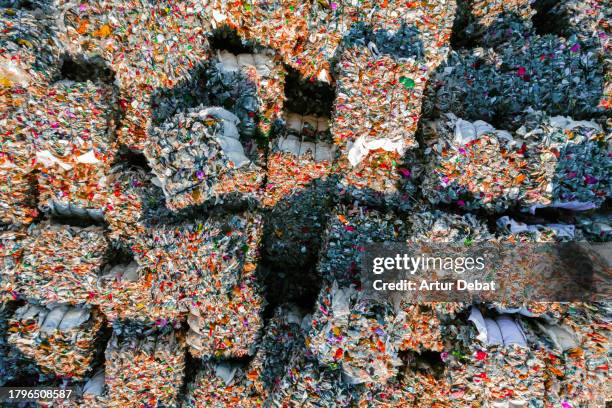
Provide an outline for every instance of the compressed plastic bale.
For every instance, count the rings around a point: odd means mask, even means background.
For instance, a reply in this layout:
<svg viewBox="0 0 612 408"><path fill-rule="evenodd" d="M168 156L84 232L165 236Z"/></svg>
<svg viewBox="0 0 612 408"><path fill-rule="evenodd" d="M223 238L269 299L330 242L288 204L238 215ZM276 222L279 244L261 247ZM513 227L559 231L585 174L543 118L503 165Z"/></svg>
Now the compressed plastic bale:
<svg viewBox="0 0 612 408"><path fill-rule="evenodd" d="M236 286L230 295L209 296L209 300L197 301L201 304L191 308L187 321L190 328L187 337L190 353L196 357L216 356L239 357L252 354L260 335L263 324L262 312L265 303L263 295L257 287L254 277L243 279L241 284Z"/></svg>
<svg viewBox="0 0 612 408"><path fill-rule="evenodd" d="M155 174L159 179L166 198L168 208L175 211L194 205L200 205L210 201L257 201L257 192L263 180L263 171L246 156L247 152L242 144L236 126L238 122L236 116L222 108L214 107L209 108L199 107L176 115L151 131L149 135L151 143L146 147L145 154Z"/></svg>
<svg viewBox="0 0 612 408"><path fill-rule="evenodd" d="M423 194L432 204L455 204L468 210L482 208L492 211L502 212L519 200L521 185L527 179L524 169L527 165L527 159L522 151L522 143L513 139L512 135L505 131L498 131L484 121L468 122L449 114L437 122L428 124L426 131L427 148L425 153L430 159L426 169L422 186Z"/></svg>
<svg viewBox="0 0 612 408"><path fill-rule="evenodd" d="M411 216L412 225L405 225L400 218L387 214L356 208L351 211L340 207L336 216L328 224L325 243L319 265L321 276L337 281L325 284L317 302L317 309L313 316L310 343L313 350L321 362L338 364L354 383L373 382L385 383L397 373L399 363L398 356L399 350L442 351L444 346L440 326L464 307L460 304L436 302L421 305L407 304L400 300L399 306L387 302L377 302L360 295L350 284L357 285L359 265L361 261L360 248L369 243L390 241L399 242L455 242L459 243L484 240L493 238L484 224L472 216L451 215L440 212L418 212ZM367 343L370 353L360 352ZM358 247L353 242L361 242Z"/></svg>
<svg viewBox="0 0 612 408"><path fill-rule="evenodd" d="M279 120L283 110L285 70L278 56L271 50L265 50L249 54L244 53L236 55L225 50L217 51L215 62L207 73L208 80L206 87L211 96L211 104L225 107L233 112L240 119L239 129L241 134L252 137L260 134L267 138L275 122Z"/></svg>
<svg viewBox="0 0 612 408"><path fill-rule="evenodd" d="M345 383L340 370L328 367L319 363L305 345L298 348L289 361L285 373L272 397L271 403L274 407L307 405L308 406L326 406L349 407L354 399L352 387Z"/></svg>
<svg viewBox="0 0 612 408"><path fill-rule="evenodd" d="M61 215L90 217L102 221L104 208L106 204L106 180L113 155L113 143L114 121L113 106L115 99L113 87L86 82L61 81L53 85L36 107L36 112L43 113L35 125L31 127L35 151L40 207L53 213Z"/></svg>
<svg viewBox="0 0 612 408"><path fill-rule="evenodd" d="M194 67L207 60L209 47L206 35L210 27L202 12L202 6L194 2L184 2L177 4L161 1L153 7L146 1L126 3L111 1L89 2L85 7L63 0L57 2L62 15L68 51L73 55L101 56L112 68L124 93L124 118L119 127L118 142L136 150L142 150L146 143L146 132L151 119L150 98L156 88L171 88L180 81L190 77Z"/></svg>
<svg viewBox="0 0 612 408"><path fill-rule="evenodd" d="M592 42L604 44L607 39L606 33L609 32L609 23L611 16L609 9L603 1L597 0L581 1L571 0L562 2L549 3L550 8L546 12L546 16L554 20L555 24L552 28L554 32L567 37L573 35L577 35L580 40L590 46Z"/></svg>
<svg viewBox="0 0 612 408"><path fill-rule="evenodd" d="M353 287L341 288L335 283L330 286L324 286L317 302L317 309L313 315L312 326L308 338L309 347L321 363L327 365L338 365L349 383L356 384L367 382L384 383L396 375L401 362L398 355L397 341L392 334L397 323L396 316L391 305L380 302L380 304L361 296Z"/></svg>
<svg viewBox="0 0 612 408"><path fill-rule="evenodd" d="M399 217L390 212L381 212L364 207L339 205L335 208L324 233L324 241L317 267L318 273L328 282L338 281L341 287L347 287L358 282L359 276L360 248L355 246L356 241L363 241L359 246L369 243L392 241L400 242L408 237L408 225Z"/></svg>
<svg viewBox="0 0 612 408"><path fill-rule="evenodd" d="M265 334L260 342L257 353L252 361L246 366L226 361L210 361L206 363L203 370L198 373L194 382L188 386L188 393L184 406L188 407L209 406L224 406L230 404L240 407L265 406L269 401L271 392L278 388L278 383L285 372L286 365L298 346L303 344L303 337L300 326L302 319L302 315L295 307L283 306L277 309L273 317L268 323Z"/></svg>
<svg viewBox="0 0 612 408"><path fill-rule="evenodd" d="M564 115L583 118L604 114L604 107L599 103L604 93L604 82L605 68L596 50L580 46L579 40L574 36L566 38L549 35L534 35L518 41L512 41L499 48L477 48L473 50L451 52L447 61L438 70L433 81L435 97L434 111L440 113L451 112L466 120L482 120L495 123L506 129L515 129L521 126L524 118L524 111L531 107L545 111L550 115Z"/></svg>
<svg viewBox="0 0 612 408"><path fill-rule="evenodd" d="M528 208L533 212L540 207L558 207L576 211L582 211L599 207L610 193L608 184L610 160L607 153L609 138L598 124L588 121L577 121L563 117L549 117L531 112L527 123L514 133L497 130L484 121L470 122L457 118L452 114L432 126L426 154L432 157L423 185L424 196L432 203L452 203L467 209L483 208L493 212L501 212L513 205ZM589 157L587 165L583 165L581 159Z"/></svg>
<svg viewBox="0 0 612 408"><path fill-rule="evenodd" d="M353 22L350 14L344 11L342 2L331 3L321 2L312 2L306 16L306 28L297 48L283 55L289 65L298 70L306 78L315 78L320 81L328 83L332 82L333 64L338 49L343 37L348 31Z"/></svg>
<svg viewBox="0 0 612 408"><path fill-rule="evenodd" d="M124 247L130 247L138 236L145 233L151 221L168 218L171 213L165 206L165 198L160 187L156 185L157 181L153 175L142 168L125 164L117 164L111 168L107 182L107 203L105 209L104 218L110 227L109 238Z"/></svg>
<svg viewBox="0 0 612 408"><path fill-rule="evenodd" d="M136 262L132 261L128 264L121 264L115 265L102 272L98 284L98 294L96 301L110 324L127 322L131 325L140 325L144 327L163 326L169 322L180 319L181 315L177 309L164 307L163 303L154 297L155 275L153 271L139 266Z"/></svg>
<svg viewBox="0 0 612 408"><path fill-rule="evenodd" d="M11 333L8 339L9 343L22 352L24 356L33 359L40 367L43 373L52 374L62 377L80 379L86 375L94 361L98 336L103 323L103 317L97 310L83 307L58 306L42 307L31 304L27 304L17 310L9 323Z"/></svg>
<svg viewBox="0 0 612 408"><path fill-rule="evenodd" d="M363 202L381 201L402 201L397 185L402 174L411 174L406 168L398 168L406 151L419 145L414 137L421 112L421 101L430 74L438 65L448 49L447 45L454 7L449 2L447 11L438 14L440 9L423 6L402 17L400 25L388 31L373 20L372 25L356 24L345 38L338 64L337 96L332 126L334 141L341 151L340 172L343 176L341 180L341 189ZM430 19L439 23L429 26L421 23Z"/></svg>
<svg viewBox="0 0 612 408"><path fill-rule="evenodd" d="M525 401L531 403L536 403L543 400L545 393L544 379L541 374L544 364L539 355L528 347L522 329L512 317L510 326L503 323L504 316L495 316L485 319L479 310L473 305L469 320L475 325L471 326L457 327L460 333L452 346L453 350L444 354L444 362L446 366L446 380L451 386L451 401L459 399L465 401L485 401L490 404L505 401ZM490 327L497 327L498 336L492 331L486 329ZM519 333L518 342L512 338L512 333ZM491 321L491 325L486 324L486 319Z"/></svg>
<svg viewBox="0 0 612 408"><path fill-rule="evenodd" d="M27 129L29 122L33 121L29 107L29 99L43 96L45 86L59 74L61 48L56 35L56 28L49 17L45 16L39 11L20 10L8 9L0 19L0 122L4 130L0 151L0 222L7 224L29 224L37 215L35 189L35 177L32 172L33 151Z"/></svg>
<svg viewBox="0 0 612 408"><path fill-rule="evenodd" d="M94 226L85 228L45 223L32 230L25 245L22 259L17 268L16 279L17 284L15 290L23 297L36 299L43 304L55 302L74 304L93 302L98 292L97 281L108 254L108 243L104 236L102 228Z"/></svg>
<svg viewBox="0 0 612 408"><path fill-rule="evenodd" d="M61 55L63 48L58 37L58 29L53 20L53 16L37 10L7 9L0 19L1 32L0 41L2 48L0 55L0 76L3 88L8 95L2 95L19 99L18 90L27 95L29 92L36 91L57 77L59 73Z"/></svg>
<svg viewBox="0 0 612 408"><path fill-rule="evenodd" d="M136 261L144 268L149 268L152 272L151 296L154 305L167 310L167 314L187 312L190 329L187 338L192 354L199 356L241 356L250 354L260 334L264 301L256 272L259 259L259 247L262 231L261 216L246 212L238 215L219 215L191 223L152 227L149 232L135 248Z"/></svg>
<svg viewBox="0 0 612 408"><path fill-rule="evenodd" d="M166 333L153 333L146 337L129 337L123 338L114 334L108 344L105 354L105 378L107 390L107 407L139 407L147 404L152 407L163 406L179 406L178 398L183 379L185 367L185 345L182 333L171 331Z"/></svg>
<svg viewBox="0 0 612 408"><path fill-rule="evenodd" d="M523 199L524 206L530 206L531 211L543 207L557 207L580 211L601 206L611 194L610 179L612 159L609 154L611 139L610 133L595 122L589 121L576 121L568 117L548 117L520 129L516 132L527 140L527 149L533 159L528 161L529 178L535 182L529 183ZM530 142L533 137L537 142L535 152L530 152Z"/></svg>
<svg viewBox="0 0 612 408"><path fill-rule="evenodd" d="M16 279L17 266L21 260L24 250L24 246L27 242L27 233L23 231L4 230L0 232L0 302L7 302L18 298Z"/></svg>
<svg viewBox="0 0 612 408"><path fill-rule="evenodd" d="M192 67L207 57L208 42L205 34L210 27L202 13L202 6L194 2L184 2L180 4L173 4L163 1L156 4L153 9L148 2L138 1L127 4L113 1L102 1L90 2L85 8L67 1L61 0L56 3L62 12L69 51L75 54L99 54L110 63L122 85L128 86L143 83L167 87L184 78ZM146 47L138 47L134 44L146 44Z"/></svg>
<svg viewBox="0 0 612 408"><path fill-rule="evenodd" d="M319 273L325 279L312 320L312 328L309 332L309 347L322 364L339 366L350 383L377 382L384 383L396 374L400 363L397 352L398 339L395 335L394 329L402 324L390 303L376 302L361 295L354 287L359 284L358 270L361 259L360 247L372 242L401 241L407 239L407 227L402 220L389 213L370 211L363 207L347 208L339 206L329 221L325 234L325 240L318 266ZM371 351L363 353L364 348ZM361 242L358 246L354 242Z"/></svg>
<svg viewBox="0 0 612 408"><path fill-rule="evenodd" d="M352 43L343 50L338 66L339 70L335 111L332 123L332 132L335 141L352 166L356 166L366 158L369 152L379 149L400 154L417 145L413 137L420 112L420 99L427 79L423 75L427 70L423 63L423 49L401 51L406 58L413 57L409 62L400 63L393 54L389 55L393 50L385 52L384 47L380 52L375 48L365 48L368 42L378 41L380 46L385 39L374 37L370 39L366 37L363 45L356 42L367 33L356 32ZM418 35L406 29L406 33L401 33L408 38ZM363 123L363 130L355 125Z"/></svg>
<svg viewBox="0 0 612 408"><path fill-rule="evenodd" d="M400 301L400 310L396 312L397 325L394 333L398 340L398 349L422 352L431 351L442 352L445 346L443 337L444 326L467 307L466 303L452 302L429 302L413 304ZM487 241L495 239L483 221L470 214L460 215L437 211L427 211L421 210L412 214L407 241L413 244L421 242L439 245L445 243L463 244Z"/></svg>
<svg viewBox="0 0 612 408"><path fill-rule="evenodd" d="M608 366L609 362L610 326L608 320L610 311L608 303L593 304L573 303L562 318L555 322L559 328L540 326L540 330L544 332L548 342L552 341L555 346L548 348L553 350L546 362L551 374L558 378L551 378L557 387L551 387L550 394L553 403L564 398L584 404L592 403L602 405L604 401L610 399L609 390L605 385L609 380ZM558 376L560 368L563 374Z"/></svg>

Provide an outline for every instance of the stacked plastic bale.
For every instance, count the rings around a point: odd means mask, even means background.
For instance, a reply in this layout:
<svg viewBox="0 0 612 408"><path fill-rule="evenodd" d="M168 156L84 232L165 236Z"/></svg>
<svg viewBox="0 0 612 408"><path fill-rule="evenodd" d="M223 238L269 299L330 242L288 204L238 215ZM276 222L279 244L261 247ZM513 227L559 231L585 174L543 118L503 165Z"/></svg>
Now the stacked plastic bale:
<svg viewBox="0 0 612 408"><path fill-rule="evenodd" d="M455 2L449 1L415 5L393 2L384 8L373 6L370 15L367 7L358 13L364 22L353 25L344 39L337 68L337 93L332 129L334 140L342 152L341 166L343 175L341 185L343 193L369 204L392 203L399 206L403 199L397 185L401 176L411 179L410 171L401 166L405 152L419 145L414 137L421 112L421 102L428 79L448 50L450 32L454 15ZM405 161L412 161L413 157L408 156Z"/></svg>
<svg viewBox="0 0 612 408"><path fill-rule="evenodd" d="M120 105L123 112L122 120L118 127L118 142L134 150L140 150L144 148L152 115L151 96L156 88L171 88L192 75L194 68L208 59L209 44L206 35L210 26L203 11L204 6L197 2L182 2L178 4L166 1L157 2L153 8L148 1L142 0L128 3L103 0L80 5L61 0L56 3L62 13L66 46L71 54L89 57L100 55L114 70L121 89Z"/></svg>
<svg viewBox="0 0 612 408"><path fill-rule="evenodd" d="M562 315L542 320L524 319L523 327L530 346L546 365L541 375L545 378L546 395L544 400L547 404L556 405L567 404L573 406L582 406L586 404L603 405L605 400L609 399L609 392L604 384L610 380L608 367L610 334L609 313L605 304L588 304L572 303Z"/></svg>
<svg viewBox="0 0 612 408"><path fill-rule="evenodd" d="M452 113L467 120L480 120L495 122L497 126L512 130L521 127L527 109L531 107L545 111L550 115L565 115L580 118L596 117L604 112L604 107L600 106L604 85L604 68L597 50L583 46L576 36L566 38L549 35L521 35L516 39L503 43L495 48L477 48L473 50L452 52L447 61L437 72L432 90L435 99L427 114Z"/></svg>
<svg viewBox="0 0 612 408"><path fill-rule="evenodd" d="M311 2L288 1L284 2L266 2L256 1L245 6L238 3L231 3L215 0L208 6L208 15L214 28L228 26L236 30L241 37L250 40L256 41L263 46L277 50L287 63L291 63L306 76L316 76L318 67L313 67L310 63L303 65L293 57L295 48L304 41L308 34L307 27L307 17L311 8Z"/></svg>
<svg viewBox="0 0 612 408"><path fill-rule="evenodd" d="M114 243L124 248L129 248L135 243L136 237L146 232L151 220L167 219L172 213L166 208L164 195L153 174L140 167L119 163L111 168L107 182L107 201L105 209L104 218L110 229L108 236ZM118 160L122 161L121 155Z"/></svg>
<svg viewBox="0 0 612 408"><path fill-rule="evenodd" d="M234 205L243 202L257 202L259 189L263 180L264 174L261 168L247 157L248 152L241 143L237 127L238 118L225 109L216 107L200 107L178 113L160 125L153 128L148 136L150 141L145 150L145 154L165 194L167 207L175 212L190 206L210 203L227 202Z"/></svg>
<svg viewBox="0 0 612 408"><path fill-rule="evenodd" d="M29 139L31 135L27 130L29 123L35 120L31 115L30 98L36 99L44 93L45 86L57 76L60 63L60 48L52 20L38 11L5 9L0 19L0 123L4 131L0 145L0 222L6 224L28 224L37 216L35 178L33 174L33 150Z"/></svg>
<svg viewBox="0 0 612 408"><path fill-rule="evenodd" d="M275 122L279 120L283 111L285 70L278 56L271 50L265 50L257 51L252 54L243 53L236 55L224 50L217 51L217 56L207 73L207 90L210 94L211 104L225 107L234 113L240 120L239 128L241 135L253 138L252 144L256 142L255 137L259 134L264 137L268 136ZM249 150L256 150L257 146L253 145Z"/></svg>
<svg viewBox="0 0 612 408"><path fill-rule="evenodd" d="M59 305L43 307L32 304L27 304L18 309L9 322L9 335L8 342L19 350L26 358L30 358L39 365L42 373L67 378L81 379L88 373L95 358L98 336L103 323L103 318L97 309L92 309L88 307L73 307L65 305Z"/></svg>
<svg viewBox="0 0 612 408"><path fill-rule="evenodd" d="M115 333L108 344L105 354L105 378L107 390L107 407L175 406L179 404L178 398L183 381L185 366L185 344L184 337L181 332L167 331L165 332L153 333L146 336L119 336Z"/></svg>
<svg viewBox="0 0 612 408"><path fill-rule="evenodd" d="M401 362L398 356L398 335L397 330L403 323L404 314L398 313L389 302L381 302L368 298L358 289L360 285L358 273L361 257L361 252L368 243L391 241L404 241L407 237L407 227L402 220L390 213L381 213L361 207L347 208L339 206L329 221L325 234L325 240L318 267L318 271L324 279L312 319L312 327L308 335L308 346L321 364L340 367L348 383L357 384L368 382L384 383L396 375Z"/></svg>
<svg viewBox="0 0 612 408"><path fill-rule="evenodd" d="M134 248L136 261L144 268L151 270L153 283L150 288L153 303L146 306L151 310L154 305L164 311L165 317L188 313L189 332L187 338L191 353L196 357L217 356L242 356L251 354L262 327L263 298L256 274L259 257L259 248L262 227L260 215L246 212L238 215L215 215L206 220L196 220L192 222L154 226Z"/></svg>
<svg viewBox="0 0 612 408"><path fill-rule="evenodd" d="M383 385L373 384L366 388L359 397L358 407L382 407L410 406L452 407L450 400L450 388L444 376L443 367L441 372L442 360L433 361L425 356L409 352L403 359L405 365L397 378Z"/></svg>
<svg viewBox="0 0 612 408"><path fill-rule="evenodd" d="M285 126L281 127L277 139L271 143L271 152L268 158L267 181L264 193L263 203L269 210L266 217L265 247L268 259L279 265L302 267L315 257L321 242L321 235L333 203L334 181L331 176L333 164L335 160L335 147L331 143L328 122L328 118L309 115L304 116L288 112L285 116Z"/></svg>
<svg viewBox="0 0 612 408"><path fill-rule="evenodd" d="M609 381L609 348L610 338L609 307L607 303L592 304L578 303L570 303L563 311L543 321L537 321L525 326L527 334L533 346L540 354L546 365L544 376L546 380L547 402L551 404L558 404L564 400L577 406L587 403L603 404L603 401L609 399L609 392L603 384Z"/></svg>
<svg viewBox="0 0 612 408"><path fill-rule="evenodd" d="M35 299L44 304L57 302L71 304L90 303L95 302L98 292L97 284L99 275L108 255L108 244L102 228L91 226L86 228L48 223L44 223L31 230L24 247L23 257L17 268L15 278L16 282L15 291L20 295L28 299Z"/></svg>
<svg viewBox="0 0 612 408"><path fill-rule="evenodd" d="M306 345L298 348L291 357L284 374L272 398L272 406L278 407L307 405L316 406L326 406L349 407L355 398L354 388L344 382L342 370L319 363L316 356L309 350L306 339Z"/></svg>
<svg viewBox="0 0 612 408"><path fill-rule="evenodd" d="M377 384L368 384L366 390L361 396L361 401L372 406L396 406L392 404L407 404L411 406L453 406L451 402L451 386L446 380L446 367L433 366L424 357L431 353L444 357L449 350L448 326L455 324L457 317L466 307L464 303L446 302L431 302L415 304L401 300L396 314L399 318L395 329L396 347L401 350L405 365L404 369L397 378L383 385ZM421 209L412 215L407 241L413 245L417 243L440 245L444 243L467 244L493 239L485 224L472 215L459 215Z"/></svg>
<svg viewBox="0 0 612 408"><path fill-rule="evenodd" d="M104 208L106 204L106 181L114 155L114 132L115 128L113 111L115 100L114 89L110 86L85 82L60 81L51 86L33 108L38 115L38 120L29 126L35 151L39 198L39 207L61 216L79 216L102 220Z"/></svg>
<svg viewBox="0 0 612 408"><path fill-rule="evenodd" d="M336 61L339 48L343 37L349 30L355 19L355 9L346 2L340 1L338 2L311 2L308 13L304 14L306 22L306 29L296 48L291 52L287 52L284 56L288 64L299 71L306 78L315 78L320 81L330 83L332 82L333 66ZM367 7L364 3L363 7Z"/></svg>
<svg viewBox="0 0 612 408"><path fill-rule="evenodd" d="M575 348L563 351L566 356L566 373L571 375L573 371L582 367L585 373L583 379L578 378L574 381L567 381L565 388L568 394L584 404L593 401L602 404L610 399L610 389L606 388L610 380L610 374L609 370L611 333L612 327L610 323L610 306L608 302L593 304L571 304L567 314L560 323L567 326L577 335L581 350Z"/></svg>
<svg viewBox="0 0 612 408"><path fill-rule="evenodd" d="M204 363L204 368L197 374L194 382L188 386L188 391L184 406L189 407L234 405L240 407L267 406L270 402L271 394L279 387L279 383L285 372L287 363L298 347L303 347L303 337L300 326L302 320L302 316L298 309L289 305L285 305L278 308L272 318L268 323L265 334L259 344L257 354L246 366L226 360L222 361L210 360Z"/></svg>
<svg viewBox="0 0 612 408"><path fill-rule="evenodd" d="M446 346L444 342L444 332L446 324L451 324L458 314L466 308L467 304L458 302L430 302L413 304L402 301L400 305L405 319L400 331L400 350L406 350L418 352L443 352ZM456 245L469 245L496 239L489 231L485 222L470 214L460 215L442 212L437 210L431 211L422 210L410 216L410 234L408 240L412 245L419 243L437 245L439 249L445 243Z"/></svg>
<svg viewBox="0 0 612 408"><path fill-rule="evenodd" d="M525 335L516 317L509 314L484 316L476 306L472 306L468 320L475 325L467 325L460 323L452 327L448 327L448 335L456 339L452 345L452 349L443 353L442 357L446 366L446 379L451 389L451 399L492 404L496 403L533 404L543 400L545 393L544 378L541 374L545 363L528 347Z"/></svg>
<svg viewBox="0 0 612 408"><path fill-rule="evenodd" d="M484 121L469 122L448 114L428 128L426 155L430 158L427 174L423 183L423 194L432 204L451 203L467 209L485 209L492 212L501 212L514 205L534 211L542 207L557 207L580 211L598 208L610 194L610 158L607 152L610 144L610 138L597 123L586 121L574 121L570 118L552 117L531 113L524 126L514 133L497 130Z"/></svg>

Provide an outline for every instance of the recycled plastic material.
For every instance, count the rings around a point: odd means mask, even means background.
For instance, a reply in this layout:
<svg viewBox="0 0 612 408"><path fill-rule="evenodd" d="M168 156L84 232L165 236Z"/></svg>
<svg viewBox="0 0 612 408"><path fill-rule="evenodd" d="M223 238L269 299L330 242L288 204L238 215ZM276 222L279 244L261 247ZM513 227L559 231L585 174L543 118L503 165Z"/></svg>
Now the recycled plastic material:
<svg viewBox="0 0 612 408"><path fill-rule="evenodd" d="M105 380L108 391L108 407L138 407L147 404L153 407L162 406L178 406L178 396L181 386L185 368L185 347L184 336L179 332L170 331L166 333L141 338L135 337L121 338L115 335L110 339L105 354Z"/></svg>
<svg viewBox="0 0 612 408"><path fill-rule="evenodd" d="M285 71L279 58L270 50L248 54L233 54L227 51L217 51L217 55L212 67L207 73L208 80L206 86L207 90L211 95L211 103L230 109L240 119L239 129L242 135L254 137L258 128L263 136L267 136L275 122L279 120L283 109Z"/></svg>
<svg viewBox="0 0 612 408"><path fill-rule="evenodd" d="M96 352L96 342L99 331L103 324L103 317L97 310L83 307L73 307L62 305L42 307L31 304L27 304L16 310L14 315L9 321L9 334L8 342L22 352L24 356L31 358L39 365L43 373L51 373L61 377L74 378L82 378L89 370Z"/></svg>
<svg viewBox="0 0 612 408"><path fill-rule="evenodd" d="M101 220L106 201L106 180L110 163L113 158L113 143L114 121L111 107L114 102L113 87L96 85L90 82L83 83L62 81L48 89L44 98L34 109L41 119L29 129L33 136L33 140L39 195L40 207L60 215L79 215ZM67 102L71 108L63 108Z"/></svg>
<svg viewBox="0 0 612 408"><path fill-rule="evenodd" d="M516 204L524 208L533 207L564 207L580 211L599 207L610 194L610 158L608 154L610 138L598 124L588 121L577 121L564 117L544 117L533 112L528 122L514 133L495 129L484 121L468 122L448 113L444 119L431 125L427 140L426 154L432 159L422 186L425 197L432 203L453 203L466 209L483 208L493 212L501 212ZM581 166L582 160L588 160L589 166Z"/></svg>
<svg viewBox="0 0 612 408"><path fill-rule="evenodd" d="M200 205L210 200L219 201L237 196L236 200L256 200L256 193L263 180L263 171L247 157L236 126L239 122L237 117L223 108L215 107L200 107L176 115L159 127L155 127L150 134L150 143L144 152L164 191L168 208L176 211L194 205Z"/></svg>
<svg viewBox="0 0 612 408"><path fill-rule="evenodd" d="M260 335L264 302L256 271L259 260L259 247L262 231L261 216L247 212L239 215L217 216L191 223L153 227L134 248L136 260L141 267L150 269L152 273L149 278L153 284L142 283L151 294L153 310L162 309L162 318L173 317L180 313L188 314L189 331L186 337L191 352L198 356L241 356L249 354ZM143 295L134 290L134 295L127 295L132 305L138 307L134 299Z"/></svg>
<svg viewBox="0 0 612 408"><path fill-rule="evenodd" d="M43 304L54 303L63 303L76 305L90 301L97 293L97 280L107 256L108 244L103 234L102 228L91 226L85 228L45 223L32 230L24 245L23 256L17 268L15 290L20 296L37 300Z"/></svg>

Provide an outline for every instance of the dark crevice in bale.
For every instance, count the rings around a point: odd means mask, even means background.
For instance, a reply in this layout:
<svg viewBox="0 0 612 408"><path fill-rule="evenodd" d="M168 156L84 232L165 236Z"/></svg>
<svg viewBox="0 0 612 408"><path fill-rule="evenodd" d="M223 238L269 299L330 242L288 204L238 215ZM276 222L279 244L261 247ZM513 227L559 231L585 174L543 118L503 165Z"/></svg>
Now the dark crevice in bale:
<svg viewBox="0 0 612 408"><path fill-rule="evenodd" d="M451 47L454 49L462 49L460 48L469 49L474 48L478 45L473 35L473 28L469 26L474 17L471 10L471 0L457 0L457 9L454 20L452 30L450 41Z"/></svg>
<svg viewBox="0 0 612 408"><path fill-rule="evenodd" d="M335 89L329 84L312 78L308 80L304 79L298 71L286 65L287 74L285 84L285 111L292 112L304 115L312 115L326 117L331 117L335 96Z"/></svg>
<svg viewBox="0 0 612 408"><path fill-rule="evenodd" d="M97 56L89 58L78 56L64 55L62 58L61 75L61 79L66 79L78 82L84 82L88 81L97 82L101 82L111 84L115 82L115 74L114 72L102 57Z"/></svg>
<svg viewBox="0 0 612 408"><path fill-rule="evenodd" d="M117 246L118 247L113 246L109 251L107 262L103 268L104 271L108 271L114 267L120 265L126 265L126 266L135 261L133 253L129 250L123 247Z"/></svg>
<svg viewBox="0 0 612 408"><path fill-rule="evenodd" d="M193 357L189 352L189 346L185 350L185 369L183 378L183 382L179 391L178 397L178 401L184 401L188 395L190 383L191 385L196 379L197 374L201 371L202 367L202 360L198 358ZM184 326L188 327L186 322Z"/></svg>
<svg viewBox="0 0 612 408"><path fill-rule="evenodd" d="M107 227L107 224L105 220L92 218L88 216L80 216L75 214L67 215L63 215L56 213L49 213L49 218L53 224L58 224L71 226L85 228L91 226L96 226Z"/></svg>
<svg viewBox="0 0 612 408"><path fill-rule="evenodd" d="M557 0L536 0L531 6L536 10L536 14L532 18L532 22L537 34L541 35L552 34L563 36L563 27L567 26L567 21L560 20L559 16L551 13L552 9L561 3Z"/></svg>
<svg viewBox="0 0 612 408"><path fill-rule="evenodd" d="M407 377L410 376L412 372L419 372L432 375L436 379L442 379L444 375L445 366L440 352L426 350L419 353L412 351L408 351L400 352L400 357L404 363L403 375Z"/></svg>
<svg viewBox="0 0 612 408"><path fill-rule="evenodd" d="M148 172L151 172L151 169L145 156L142 152L137 152L127 149L121 149L117 156L114 165L121 164L127 164L131 166L143 169Z"/></svg>
<svg viewBox="0 0 612 408"><path fill-rule="evenodd" d="M316 265L310 265L299 270L288 268L282 268L272 267L264 259L262 268L265 270L262 277L265 289L264 293L266 301L266 306L263 313L263 317L267 320L271 318L278 307L287 303L292 303L304 310L309 311L313 310L317 300L321 286L321 280L316 271Z"/></svg>
<svg viewBox="0 0 612 408"><path fill-rule="evenodd" d="M223 26L213 31L209 37L209 41L210 45L213 50L225 50L234 54L249 53L253 53L255 47L254 43L247 41L240 37L238 33L233 29L227 26Z"/></svg>

